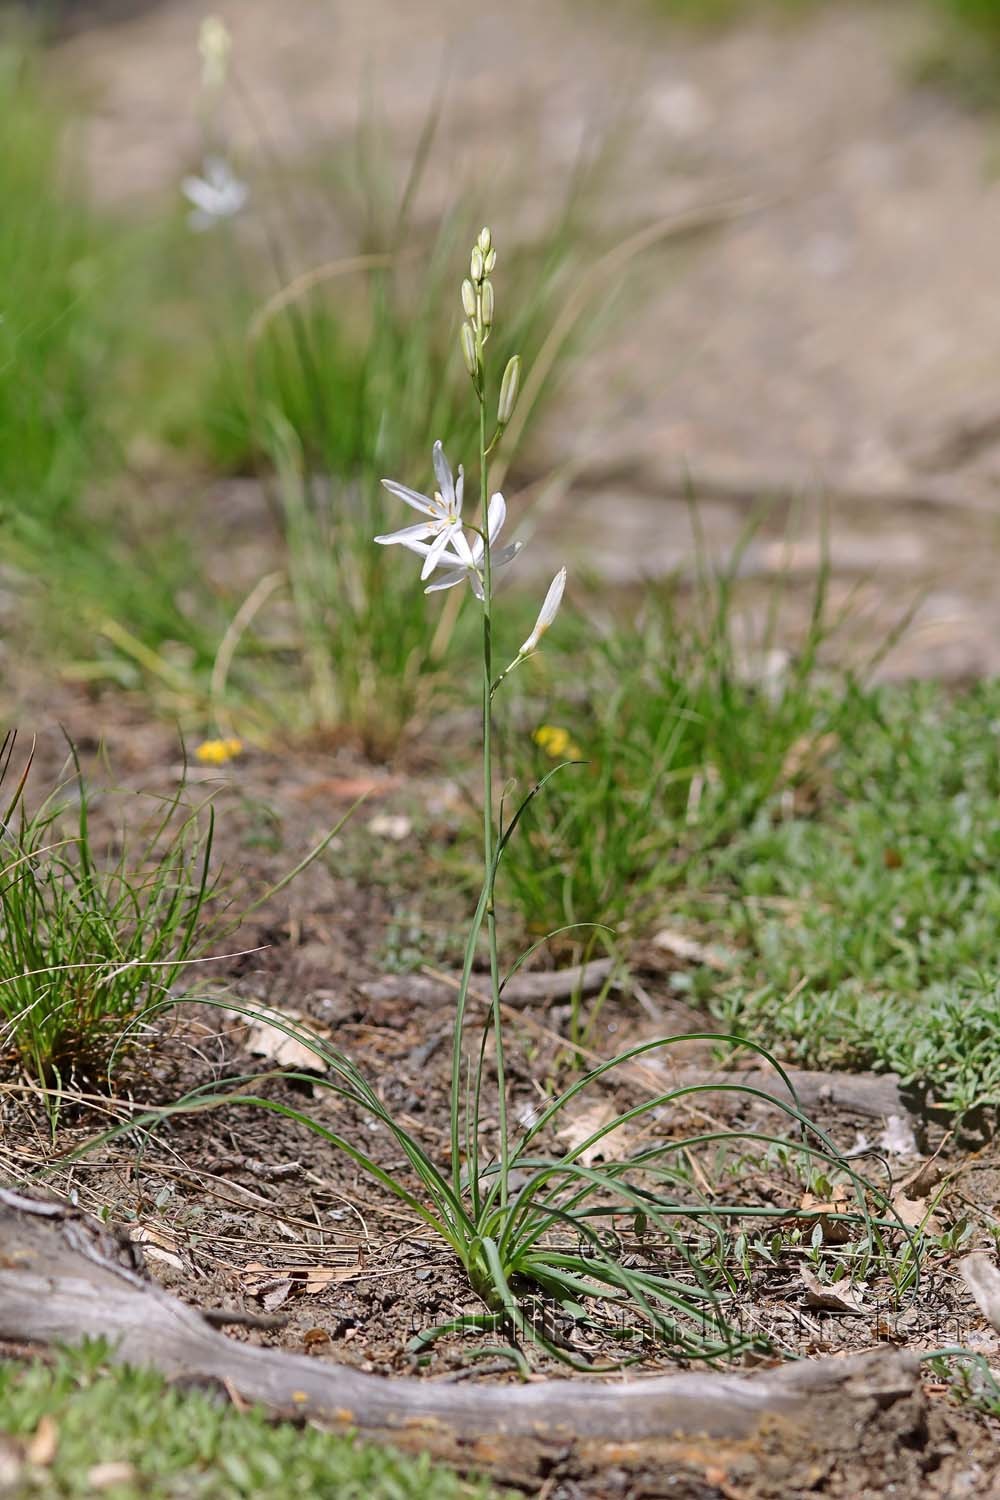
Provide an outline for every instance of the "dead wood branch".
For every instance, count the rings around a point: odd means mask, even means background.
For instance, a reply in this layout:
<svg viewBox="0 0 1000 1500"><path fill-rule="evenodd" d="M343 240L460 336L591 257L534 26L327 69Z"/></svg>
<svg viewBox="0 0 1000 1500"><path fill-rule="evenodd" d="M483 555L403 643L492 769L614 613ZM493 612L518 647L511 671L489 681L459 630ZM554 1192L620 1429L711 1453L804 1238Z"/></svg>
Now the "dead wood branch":
<svg viewBox="0 0 1000 1500"><path fill-rule="evenodd" d="M806 1112L824 1104L873 1118L906 1117L912 1113L901 1092L898 1077L894 1074L861 1074L785 1069L799 1104ZM662 1073L665 1087L704 1086L708 1092L712 1087L742 1086L762 1091L786 1103L792 1103L792 1096L774 1069L729 1070L689 1067L676 1069L643 1060L647 1073L655 1066L658 1074ZM732 1094L732 1098L739 1103L739 1095ZM721 1095L712 1100L714 1106Z"/></svg>
<svg viewBox="0 0 1000 1500"><path fill-rule="evenodd" d="M879 1410L900 1400L919 1400L918 1359L899 1350L792 1364L750 1375L686 1373L603 1384L580 1380L473 1388L412 1379L380 1377L322 1361L234 1342L210 1327L200 1314L121 1264L133 1252L118 1236L71 1208L59 1210L0 1189L0 1339L47 1345L96 1335L108 1338L119 1360L154 1367L170 1378L215 1380L249 1401L341 1429L352 1428L408 1446L419 1446L464 1465L491 1464L507 1473L522 1472L575 1445L660 1443L682 1434L738 1439L751 1435L764 1418L811 1425L828 1419L832 1403L844 1403L851 1420L861 1426Z"/></svg>
<svg viewBox="0 0 1000 1500"><path fill-rule="evenodd" d="M516 974L502 989L502 999L510 1006L523 1006L542 1001L569 999L575 993L590 994L600 989L611 976L615 966L615 959L605 958L563 969ZM361 992L368 999L378 1001L402 1000L413 1003L433 1003L451 995L461 985L461 976L457 974L426 974L411 974L389 975L361 986ZM489 983L487 976L473 976L471 993L477 997Z"/></svg>

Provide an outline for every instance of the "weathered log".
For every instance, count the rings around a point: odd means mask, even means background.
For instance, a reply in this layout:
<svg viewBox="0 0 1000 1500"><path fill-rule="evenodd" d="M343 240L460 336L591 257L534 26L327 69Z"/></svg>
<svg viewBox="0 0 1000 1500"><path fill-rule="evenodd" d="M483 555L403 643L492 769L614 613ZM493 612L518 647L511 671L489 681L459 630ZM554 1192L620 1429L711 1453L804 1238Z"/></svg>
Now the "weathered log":
<svg viewBox="0 0 1000 1500"><path fill-rule="evenodd" d="M504 1003L513 1006L527 1005L541 1001L569 999L575 993L590 994L602 988L614 971L615 959L603 958L562 969L515 974L504 986L502 992ZM390 974L361 985L361 992L367 999L379 1001L401 1000L412 1003L434 1003L451 996L460 988L461 976L457 974L425 974ZM471 990L474 997L485 1000L489 984L488 976L475 975Z"/></svg>
<svg viewBox="0 0 1000 1500"><path fill-rule="evenodd" d="M920 1400L917 1357L895 1350L791 1364L750 1374L692 1373L615 1380L612 1384L572 1378L524 1385L468 1386L372 1375L331 1363L236 1342L211 1328L199 1313L148 1281L138 1268L137 1251L112 1232L72 1208L43 1203L0 1189L0 1340L47 1344L103 1335L111 1342L116 1360L158 1368L166 1377L223 1382L227 1390L279 1413L292 1412L336 1429L354 1429L465 1464L498 1466L508 1474L535 1470L555 1453L649 1443L656 1445L681 1437L748 1439L762 1423L787 1422L804 1432L829 1418L832 1402L848 1405L851 1420L863 1424L879 1410L902 1400Z"/></svg>
<svg viewBox="0 0 1000 1500"><path fill-rule="evenodd" d="M807 1111L824 1104L869 1117L887 1119L893 1115L906 1119L911 1117L911 1109L903 1095L897 1075L829 1072L787 1068L786 1072L800 1106ZM786 1103L792 1103L792 1096L775 1069L734 1069L686 1067L674 1068L644 1059L642 1066L662 1072L665 1086L698 1086L710 1091L713 1086L741 1085L762 1091Z"/></svg>

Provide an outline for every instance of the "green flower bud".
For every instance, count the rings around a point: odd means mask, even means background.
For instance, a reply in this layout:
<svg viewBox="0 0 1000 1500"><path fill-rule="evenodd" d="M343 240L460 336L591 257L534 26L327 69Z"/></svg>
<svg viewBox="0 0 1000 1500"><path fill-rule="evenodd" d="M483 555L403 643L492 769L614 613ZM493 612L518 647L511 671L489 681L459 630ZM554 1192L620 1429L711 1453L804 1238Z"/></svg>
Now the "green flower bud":
<svg viewBox="0 0 1000 1500"><path fill-rule="evenodd" d="M498 403L498 423L502 426L506 426L512 416L519 392L521 360L519 355L515 355L508 362L502 379Z"/></svg>
<svg viewBox="0 0 1000 1500"><path fill-rule="evenodd" d="M478 239L478 245L485 258L489 253L492 245L491 232L488 226L484 226L481 230Z"/></svg>
<svg viewBox="0 0 1000 1500"><path fill-rule="evenodd" d="M460 344L464 362L469 374L474 380L478 380L479 372L479 366L475 335L472 325L467 321L462 324L460 332Z"/></svg>
<svg viewBox="0 0 1000 1500"><path fill-rule="evenodd" d="M477 243L473 248L470 261L470 272L472 281L477 284L482 281L484 273L484 257L482 251Z"/></svg>
<svg viewBox="0 0 1000 1500"><path fill-rule="evenodd" d="M491 248L485 256L484 261L484 269L486 274L491 273L496 265L496 252L495 248Z"/></svg>
<svg viewBox="0 0 1000 1500"><path fill-rule="evenodd" d="M461 292L463 308L468 318L476 317L477 305L475 290L472 283L469 279L463 280Z"/></svg>
<svg viewBox="0 0 1000 1500"><path fill-rule="evenodd" d="M494 316L494 291L492 283L488 280L483 283L481 290L482 308L482 323L484 330L489 330L493 324Z"/></svg>

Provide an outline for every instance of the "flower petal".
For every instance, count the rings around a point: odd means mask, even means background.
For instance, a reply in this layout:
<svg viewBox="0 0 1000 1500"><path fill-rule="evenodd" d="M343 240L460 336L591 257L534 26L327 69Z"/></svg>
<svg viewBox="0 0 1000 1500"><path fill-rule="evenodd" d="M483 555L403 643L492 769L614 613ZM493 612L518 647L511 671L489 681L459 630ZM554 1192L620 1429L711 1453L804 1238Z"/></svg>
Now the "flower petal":
<svg viewBox="0 0 1000 1500"><path fill-rule="evenodd" d="M401 544L408 546L415 541L420 541L435 534L435 526L431 523L418 523L418 524L398 530L392 533L374 536L374 541L381 544Z"/></svg>
<svg viewBox="0 0 1000 1500"><path fill-rule="evenodd" d="M436 515L436 509L431 502L428 497L392 480L382 479L382 484L388 491L414 508L428 515Z"/></svg>
<svg viewBox="0 0 1000 1500"><path fill-rule="evenodd" d="M421 573L421 581L426 580L438 565L446 551L449 542L459 529L459 522L448 526L442 527L427 552Z"/></svg>
<svg viewBox="0 0 1000 1500"><path fill-rule="evenodd" d="M454 508L455 498L455 487L451 469L441 443L439 439L433 446L433 465L440 493L446 507L450 511Z"/></svg>
<svg viewBox="0 0 1000 1500"><path fill-rule="evenodd" d="M452 543L459 562L462 566L471 567L477 566L477 555L474 548L470 547L468 540L459 525L453 534ZM478 553L480 559L483 551L481 539L477 538Z"/></svg>
<svg viewBox="0 0 1000 1500"><path fill-rule="evenodd" d="M501 530L506 518L507 507L503 495L497 491L491 498L488 511L487 524L488 533L491 546Z"/></svg>
<svg viewBox="0 0 1000 1500"><path fill-rule="evenodd" d="M561 603L565 587L567 575L566 568L562 567L552 580L532 631L520 648L519 655L525 655L537 649L542 637L554 620Z"/></svg>
<svg viewBox="0 0 1000 1500"><path fill-rule="evenodd" d="M211 216L215 208L217 200L217 192L210 184L200 177L192 175L183 177L181 184L182 193L194 206L204 214Z"/></svg>
<svg viewBox="0 0 1000 1500"><path fill-rule="evenodd" d="M459 465L457 481L455 487L455 498L454 509L456 518L461 516L462 510L464 490L464 470L462 465Z"/></svg>
<svg viewBox="0 0 1000 1500"><path fill-rule="evenodd" d="M436 580L425 588L424 593L429 593L451 588L467 579L476 576L463 567L440 575Z"/></svg>

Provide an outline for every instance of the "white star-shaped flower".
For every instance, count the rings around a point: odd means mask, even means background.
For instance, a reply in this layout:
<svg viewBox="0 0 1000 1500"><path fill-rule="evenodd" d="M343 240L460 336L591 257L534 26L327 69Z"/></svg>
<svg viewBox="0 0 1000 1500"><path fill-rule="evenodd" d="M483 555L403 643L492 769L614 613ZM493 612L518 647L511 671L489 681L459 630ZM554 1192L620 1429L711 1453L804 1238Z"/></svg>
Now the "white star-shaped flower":
<svg viewBox="0 0 1000 1500"><path fill-rule="evenodd" d="M201 176L186 176L181 184L183 194L193 206L189 219L190 226L197 230L206 230L222 219L233 217L245 206L249 193L248 186L235 175L225 158L218 156L206 157Z"/></svg>
<svg viewBox="0 0 1000 1500"><path fill-rule="evenodd" d="M434 562L447 570L425 589L426 593L440 591L468 581L479 600L484 599L483 566L485 549L482 537L477 535L471 547L460 530L455 535L455 550L441 549ZM520 542L511 544L494 553L492 549L506 518L506 503L501 493L495 493L490 502L488 512L488 531L491 549L491 569L494 570L512 561L524 545ZM397 533L392 538L425 558L423 577L427 576L427 564L432 548L427 542L416 536ZM407 528L410 533L416 532L420 528Z"/></svg>
<svg viewBox="0 0 1000 1500"><path fill-rule="evenodd" d="M472 554L461 528L464 481L464 471L459 465L457 483L439 440L433 446L433 464L439 489L430 497L391 480L382 480L383 486L391 493L426 516L427 520L392 533L375 536L374 541L385 545L400 544L423 554L425 558L421 574L422 579L428 578L447 551L449 544L454 546L456 563L463 565L471 559Z"/></svg>
<svg viewBox="0 0 1000 1500"><path fill-rule="evenodd" d="M479 600L485 598L482 573L485 549L483 538L477 535L470 549L463 535L462 542L466 556L461 555L462 548L452 552L445 551L437 560L448 570L426 588L427 593L448 589L467 580ZM492 549L506 518L506 502L499 492L493 495L489 503L487 524L491 553L491 571L512 561L524 545L520 542L511 543L496 553Z"/></svg>

